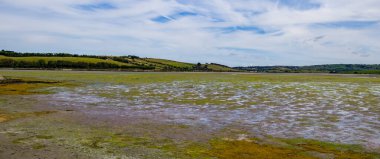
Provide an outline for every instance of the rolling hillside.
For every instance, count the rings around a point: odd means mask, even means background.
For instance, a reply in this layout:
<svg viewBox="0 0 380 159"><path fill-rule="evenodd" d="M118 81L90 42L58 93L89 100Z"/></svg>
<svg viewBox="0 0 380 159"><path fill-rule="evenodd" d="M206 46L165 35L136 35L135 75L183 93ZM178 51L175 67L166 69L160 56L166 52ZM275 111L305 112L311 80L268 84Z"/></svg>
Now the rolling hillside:
<svg viewBox="0 0 380 159"><path fill-rule="evenodd" d="M81 57L37 57L10 57L0 55L0 60L5 59L11 59L16 61L20 61L33 62L41 60L48 61L62 61L79 62L94 63L98 63L103 62L117 65L121 66L124 65L129 66L133 66L132 64L126 63L110 60L99 59L95 58Z"/></svg>
<svg viewBox="0 0 380 159"><path fill-rule="evenodd" d="M19 53L11 51L6 51L2 50L0 53L0 68L17 68L21 69L25 68L30 69L86 69L84 70L103 69L121 70L130 71L198 71L219 71L217 72L226 71L238 71L227 66L213 63L209 64L195 64L163 59L151 58L141 58L137 56L130 55L126 56L105 56L87 55L83 55L60 53Z"/></svg>
<svg viewBox="0 0 380 159"><path fill-rule="evenodd" d="M330 64L326 65L322 65L300 66L259 66L239 67L235 67L235 69L240 69L238 70L263 73L333 73L354 74L380 74L380 65L378 64Z"/></svg>

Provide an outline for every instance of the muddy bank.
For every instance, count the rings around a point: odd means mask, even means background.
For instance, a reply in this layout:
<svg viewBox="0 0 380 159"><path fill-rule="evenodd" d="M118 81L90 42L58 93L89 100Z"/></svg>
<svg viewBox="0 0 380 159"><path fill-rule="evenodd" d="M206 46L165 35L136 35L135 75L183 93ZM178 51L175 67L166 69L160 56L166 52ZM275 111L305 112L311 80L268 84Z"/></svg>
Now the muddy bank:
<svg viewBox="0 0 380 159"><path fill-rule="evenodd" d="M69 83L59 81L51 80L28 79L13 78L7 77L3 77L3 80L0 80L0 95L14 95L41 94L45 94L49 93L45 88L53 87L56 86L60 86L69 85Z"/></svg>
<svg viewBox="0 0 380 159"><path fill-rule="evenodd" d="M59 83L61 82L55 81L51 81L35 80L29 80L13 78L9 78L9 77L7 78L0 75L0 84L20 84L24 83L25 84L39 84L37 83L44 84L54 84Z"/></svg>

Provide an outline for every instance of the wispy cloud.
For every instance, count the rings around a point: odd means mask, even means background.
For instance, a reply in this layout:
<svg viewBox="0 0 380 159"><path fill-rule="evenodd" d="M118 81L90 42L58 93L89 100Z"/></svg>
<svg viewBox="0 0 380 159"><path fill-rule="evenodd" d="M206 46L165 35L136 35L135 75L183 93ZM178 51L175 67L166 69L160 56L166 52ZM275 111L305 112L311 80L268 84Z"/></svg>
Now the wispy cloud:
<svg viewBox="0 0 380 159"><path fill-rule="evenodd" d="M317 9L321 7L321 3L315 2L317 1L305 0L275 0L279 6L283 7L287 7L291 9L304 10Z"/></svg>
<svg viewBox="0 0 380 159"><path fill-rule="evenodd" d="M144 1L130 0L112 0L108 1L90 0L71 0L59 1L37 0L1 0L0 5L0 48L19 51L66 52L96 54L112 54L116 55L135 54L142 56L157 57L192 62L215 62L227 64L232 66L243 65L297 65L331 63L380 63L380 9L380 1L376 0L268 0L216 0L202 1L180 0L148 0Z"/></svg>
<svg viewBox="0 0 380 159"><path fill-rule="evenodd" d="M341 28L356 29L360 29L377 25L378 23L379 25L379 21L338 21L334 22L322 23L314 24L314 26L319 27L336 28Z"/></svg>
<svg viewBox="0 0 380 159"><path fill-rule="evenodd" d="M229 26L231 27L227 27L217 28L223 31L225 33L230 33L238 31L245 31L254 32L259 34L263 34L267 33L264 29L259 27L253 26Z"/></svg>
<svg viewBox="0 0 380 159"><path fill-rule="evenodd" d="M102 3L95 3L83 4L77 5L74 7L81 10L90 11L103 10L107 10L116 9L117 7L110 3L104 2L100 2Z"/></svg>
<svg viewBox="0 0 380 159"><path fill-rule="evenodd" d="M264 54L268 53L267 51L255 49L253 48L245 48L229 47L220 47L217 49L224 50L232 51L241 52L249 53L258 54Z"/></svg>
<svg viewBox="0 0 380 159"><path fill-rule="evenodd" d="M191 12L182 11L180 12L166 16L158 16L151 19L152 21L160 23L165 23L175 20L177 20L183 17L192 16L196 16L199 14Z"/></svg>

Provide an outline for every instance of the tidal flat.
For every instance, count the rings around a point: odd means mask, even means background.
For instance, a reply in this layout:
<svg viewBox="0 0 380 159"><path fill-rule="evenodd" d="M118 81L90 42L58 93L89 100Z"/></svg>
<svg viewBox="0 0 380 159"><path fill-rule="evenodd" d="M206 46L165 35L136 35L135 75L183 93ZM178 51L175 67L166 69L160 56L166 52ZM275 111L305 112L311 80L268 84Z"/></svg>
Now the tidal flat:
<svg viewBox="0 0 380 159"><path fill-rule="evenodd" d="M32 71L0 70L0 75L18 82L0 83L0 158L213 158L375 158L380 158L380 94L380 77L375 75L290 74L215 73L163 73L92 72L80 71Z"/></svg>

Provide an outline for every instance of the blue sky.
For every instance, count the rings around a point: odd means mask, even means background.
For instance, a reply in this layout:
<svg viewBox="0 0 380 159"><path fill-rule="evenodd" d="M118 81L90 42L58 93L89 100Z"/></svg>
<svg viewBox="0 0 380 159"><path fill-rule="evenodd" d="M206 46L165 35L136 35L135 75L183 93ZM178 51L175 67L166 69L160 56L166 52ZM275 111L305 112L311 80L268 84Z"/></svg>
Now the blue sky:
<svg viewBox="0 0 380 159"><path fill-rule="evenodd" d="M144 57L155 57L190 62L215 62L232 66L267 65L303 65L345 63L370 64L380 63L380 8L380 0L374 0L233 0L106 0L0 0L0 49L12 50L23 52L65 52L83 54L112 55L127 55L132 54Z"/></svg>

